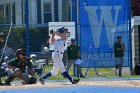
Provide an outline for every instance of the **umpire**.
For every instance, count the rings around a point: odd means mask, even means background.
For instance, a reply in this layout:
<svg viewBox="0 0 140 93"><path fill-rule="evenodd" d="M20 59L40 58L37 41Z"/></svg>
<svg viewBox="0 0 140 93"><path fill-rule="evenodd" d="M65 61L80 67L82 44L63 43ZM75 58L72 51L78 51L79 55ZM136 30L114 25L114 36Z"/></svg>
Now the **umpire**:
<svg viewBox="0 0 140 93"><path fill-rule="evenodd" d="M18 78L24 81L24 84L32 84L36 83L37 79L36 79L29 74L28 73L27 71L26 73L26 69L27 67L30 68L30 72L32 72L32 63L31 63L29 58L25 56L25 54L24 49L20 48L22 49L18 49L16 52L16 58L13 60L9 61L8 66L9 69L13 69L13 74L8 77L5 81L5 85L11 85L11 81L12 81L16 78Z"/></svg>

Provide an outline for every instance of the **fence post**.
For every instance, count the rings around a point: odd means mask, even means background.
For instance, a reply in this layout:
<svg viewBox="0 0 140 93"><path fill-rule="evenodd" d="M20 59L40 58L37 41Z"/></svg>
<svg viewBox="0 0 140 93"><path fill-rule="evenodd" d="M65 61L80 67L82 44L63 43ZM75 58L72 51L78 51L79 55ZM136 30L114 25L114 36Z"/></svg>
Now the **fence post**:
<svg viewBox="0 0 140 93"><path fill-rule="evenodd" d="M130 72L132 76L133 73L133 68L132 55L132 37L131 33L132 35L131 22L131 0L128 0L128 10L129 24L129 40L130 44L129 42L130 49L129 60L130 68Z"/></svg>
<svg viewBox="0 0 140 93"><path fill-rule="evenodd" d="M29 13L28 0L26 0L26 11L25 9L26 13L26 55L29 56Z"/></svg>
<svg viewBox="0 0 140 93"><path fill-rule="evenodd" d="M75 22L75 34L76 42L76 46L78 43L78 39L77 26L77 0L72 0L71 4L72 8L72 21ZM73 64L73 72L75 77L76 77L75 64L74 62Z"/></svg>

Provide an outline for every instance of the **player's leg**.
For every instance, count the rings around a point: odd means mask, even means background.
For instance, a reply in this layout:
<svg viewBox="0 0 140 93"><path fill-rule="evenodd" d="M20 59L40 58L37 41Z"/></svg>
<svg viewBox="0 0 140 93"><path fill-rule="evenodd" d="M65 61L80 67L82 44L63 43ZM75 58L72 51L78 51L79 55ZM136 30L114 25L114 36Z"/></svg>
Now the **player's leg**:
<svg viewBox="0 0 140 93"><path fill-rule="evenodd" d="M59 68L65 78L66 76L67 80L68 78L69 80L72 84L74 84L78 83L80 79L75 79L71 78L71 77L66 70L66 69L61 58L59 57L57 58L56 59L58 63Z"/></svg>
<svg viewBox="0 0 140 93"><path fill-rule="evenodd" d="M78 71L78 76L83 77L84 77L82 71L81 65L77 64L75 64L76 67Z"/></svg>
<svg viewBox="0 0 140 93"><path fill-rule="evenodd" d="M65 68L62 60L59 61L59 65L60 67L59 68L62 73L63 77L67 77L65 78L69 79L69 81L73 84L75 84L79 82L81 80L79 79L75 79L71 78L71 77L66 70L66 68Z"/></svg>
<svg viewBox="0 0 140 93"><path fill-rule="evenodd" d="M35 84L37 81L37 79L27 73L22 73L20 78L19 76L20 79L24 81L23 84Z"/></svg>
<svg viewBox="0 0 140 93"><path fill-rule="evenodd" d="M21 72L19 68L17 68L15 69L13 74L9 76L8 77L5 81L6 86L7 85L11 85L11 82L17 77L21 77Z"/></svg>
<svg viewBox="0 0 140 93"><path fill-rule="evenodd" d="M117 57L115 57L115 76L117 76L118 63L119 63L118 60L119 62L119 58Z"/></svg>
<svg viewBox="0 0 140 93"><path fill-rule="evenodd" d="M51 76L57 75L58 71L59 71L59 67L55 66L55 62L53 68L50 72L49 72L45 74L45 75L41 77L41 79L45 79Z"/></svg>
<svg viewBox="0 0 140 93"><path fill-rule="evenodd" d="M59 70L59 68L56 58L57 58L57 54L56 56L53 52L52 57L53 62L54 62L52 71L51 71L40 77L39 81L43 84L44 84L44 79L48 78L48 77L56 75Z"/></svg>
<svg viewBox="0 0 140 93"><path fill-rule="evenodd" d="M55 62L53 63L57 64L55 66L61 71L63 76L67 78L72 82L72 79L67 72L63 62L62 59L63 55L59 54L54 55L56 56L52 56L52 57Z"/></svg>
<svg viewBox="0 0 140 93"><path fill-rule="evenodd" d="M11 76L7 76L9 77L5 80L5 85L11 85L11 83L16 77L12 75Z"/></svg>
<svg viewBox="0 0 140 93"><path fill-rule="evenodd" d="M71 60L68 60L68 63L66 67L67 72L69 72L69 70L71 66L73 63Z"/></svg>
<svg viewBox="0 0 140 93"><path fill-rule="evenodd" d="M17 78L19 78L25 82L26 85L28 83L31 76L27 73L21 73L21 76Z"/></svg>
<svg viewBox="0 0 140 93"><path fill-rule="evenodd" d="M120 57L119 60L120 64L119 62L119 70L118 68L119 72L119 75L121 78L122 74L122 70L124 57Z"/></svg>
<svg viewBox="0 0 140 93"><path fill-rule="evenodd" d="M55 62L53 68L50 72L49 72L42 76L41 76L39 80L41 84L44 84L44 79L48 78L49 77L53 76L57 74L59 70L59 68L55 66Z"/></svg>

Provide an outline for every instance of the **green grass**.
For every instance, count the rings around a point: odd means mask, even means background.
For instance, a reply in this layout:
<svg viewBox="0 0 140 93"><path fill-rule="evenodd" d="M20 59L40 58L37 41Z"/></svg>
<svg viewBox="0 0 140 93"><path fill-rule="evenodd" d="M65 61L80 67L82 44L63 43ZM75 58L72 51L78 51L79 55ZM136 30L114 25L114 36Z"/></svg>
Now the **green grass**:
<svg viewBox="0 0 140 93"><path fill-rule="evenodd" d="M114 69L112 68L97 68L97 70L99 74L104 76L108 78L114 78ZM81 79L85 79L96 78L94 77L98 78L95 73L94 69L92 68L91 67L88 71L86 78L83 78ZM60 71L59 71L57 75L55 76L53 76L46 79L48 80L66 80L68 79L64 78L63 77ZM129 78L127 79L132 78L140 78L140 75L132 75L126 74L125 76L123 73L121 78ZM44 74L50 71L51 71L53 66L45 66L44 70ZM73 76L73 71L72 66L69 71L70 76L74 77ZM86 68L82 68L82 71L84 75L86 71ZM2 81L5 81L6 78L2 78ZM38 75L37 78L39 78ZM128 73L127 71L126 73Z"/></svg>
<svg viewBox="0 0 140 93"><path fill-rule="evenodd" d="M63 77L60 71L59 71L57 75L55 76L49 77L48 80L65 80L67 78L63 78ZM45 70L45 73L49 72L50 71L51 71L53 66L46 66L44 70ZM69 73L72 77L73 75L72 69L70 69Z"/></svg>
<svg viewBox="0 0 140 93"><path fill-rule="evenodd" d="M104 76L108 78L114 78L114 69L112 68L97 68L97 70L99 74ZM57 72L59 73L55 76L51 76L53 77L48 78L48 80L64 80L67 78L63 78L62 74L60 73L62 72ZM97 77L95 73L93 68L90 68L88 71L87 76L85 77L92 78ZM130 75L126 74L125 76L123 73L122 78L140 78L140 75ZM52 70L52 66L46 66L45 68L45 72L51 71ZM70 76L74 77L73 76L73 71L72 66L69 71ZM87 68L82 68L83 75L84 73L85 75L86 69ZM88 79L86 78L81 78L84 79ZM128 73L130 72L125 72Z"/></svg>

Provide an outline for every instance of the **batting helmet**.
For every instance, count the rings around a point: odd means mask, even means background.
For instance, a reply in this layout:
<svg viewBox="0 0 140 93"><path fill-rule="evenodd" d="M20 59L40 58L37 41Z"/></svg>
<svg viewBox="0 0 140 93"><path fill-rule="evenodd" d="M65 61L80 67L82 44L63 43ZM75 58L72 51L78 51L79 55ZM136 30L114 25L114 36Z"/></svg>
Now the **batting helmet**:
<svg viewBox="0 0 140 93"><path fill-rule="evenodd" d="M63 32L68 30L68 29L64 27L62 27L56 30L60 33L65 33Z"/></svg>

